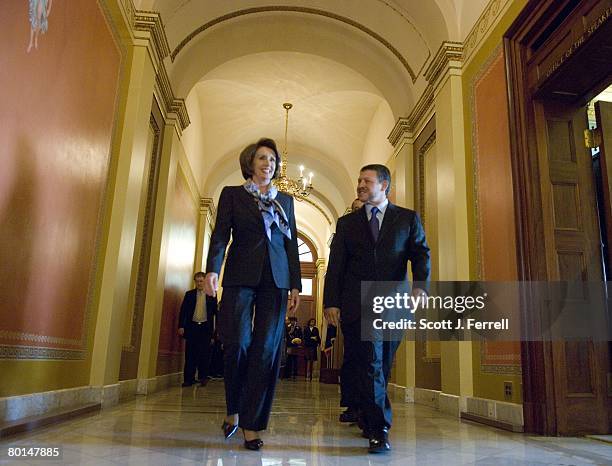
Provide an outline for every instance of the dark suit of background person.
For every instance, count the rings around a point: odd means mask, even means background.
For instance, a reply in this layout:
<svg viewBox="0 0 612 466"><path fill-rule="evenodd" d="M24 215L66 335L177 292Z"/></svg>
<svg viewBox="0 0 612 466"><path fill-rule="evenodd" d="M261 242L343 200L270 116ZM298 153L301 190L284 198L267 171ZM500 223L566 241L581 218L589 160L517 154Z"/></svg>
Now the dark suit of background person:
<svg viewBox="0 0 612 466"><path fill-rule="evenodd" d="M317 359L318 347L321 341L318 328L313 324L312 330L308 324L303 331L303 338L305 350L304 356L306 361L305 377L310 380L312 380L313 364Z"/></svg>
<svg viewBox="0 0 612 466"><path fill-rule="evenodd" d="M303 341L303 336L301 328L297 324L297 319L293 316L285 327L286 343L286 355L287 353L285 372L285 377L293 379L297 376L298 366L298 359L299 349ZM294 339L299 339L301 343L294 343Z"/></svg>
<svg viewBox="0 0 612 466"><path fill-rule="evenodd" d="M340 381L341 395L340 406L347 408L339 417L340 422L357 422L359 410L357 386L358 388L358 359L357 348L355 344L354 332L350 333L352 328L347 328L341 322L341 327L344 333L349 332L349 338L343 338L343 359L340 374ZM355 212L364 205L358 197L351 203L350 212Z"/></svg>
<svg viewBox="0 0 612 466"><path fill-rule="evenodd" d="M231 233L232 239L225 263L218 327L224 347L224 375L227 410L227 417L223 427L227 438L231 433L229 419L238 415L238 425L249 432L266 430L281 360L281 344L289 289L292 307L298 306L301 281L293 198L279 191L276 199L286 214L290 239L273 223L268 234L257 199L243 186L227 186L222 190L218 205L216 223L212 234L206 269L208 277L217 277L224 259L226 247ZM274 147L275 175L280 159L273 140L261 140L257 143L246 147L240 156L242 173L247 183L259 173L259 153L271 154L263 148ZM258 438L249 441L245 431L245 448L258 449L264 443ZM251 168L243 163L255 146L254 155L251 159Z"/></svg>
<svg viewBox="0 0 612 466"><path fill-rule="evenodd" d="M324 308L339 308L345 340L356 348L358 365L358 401L365 421L364 432L370 440L369 452L380 452L390 449L387 433L392 421L391 406L386 392L386 388L395 352L400 341L362 341L360 337L361 331L361 281L407 281L407 262L410 260L414 281L428 283L430 276L430 258L423 228L416 212L389 203L386 206L382 223L378 231L378 239L374 239L367 212L372 206L366 205L358 210L342 217L338 220L336 232L331 246L329 263L325 280ZM363 183L362 177L377 173L366 166L361 170L358 193ZM382 184L383 188L390 185L390 176L385 168L389 181ZM413 293L421 294L422 290L414 288Z"/></svg>
<svg viewBox="0 0 612 466"><path fill-rule="evenodd" d="M214 329L214 319L217 313L217 302L215 298L205 295L203 290L195 288L186 292L180 308L178 328L185 341L184 386L191 386L195 381L196 368L198 373L198 378L203 385L206 383L210 361L210 342ZM198 321L196 314L196 306L199 291L205 305L202 318ZM204 274L200 278L203 280ZM193 279L197 280L198 276Z"/></svg>

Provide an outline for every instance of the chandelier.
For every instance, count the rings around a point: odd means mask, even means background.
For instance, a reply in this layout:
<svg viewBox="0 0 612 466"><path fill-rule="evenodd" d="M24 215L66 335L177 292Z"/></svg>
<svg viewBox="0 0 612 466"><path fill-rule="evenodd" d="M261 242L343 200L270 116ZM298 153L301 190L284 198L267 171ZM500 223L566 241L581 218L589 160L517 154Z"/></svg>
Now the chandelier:
<svg viewBox="0 0 612 466"><path fill-rule="evenodd" d="M287 141L289 110L294 106L290 103L284 103L283 106L286 112L285 123L285 133L284 148L280 164L280 173L277 178L274 179L273 182L277 189L294 197L297 201L301 201L307 197L311 192L313 188L312 183L313 174L311 171L308 177L304 177L304 166L300 164L300 175L297 180L289 177L286 175L286 171L288 164Z"/></svg>

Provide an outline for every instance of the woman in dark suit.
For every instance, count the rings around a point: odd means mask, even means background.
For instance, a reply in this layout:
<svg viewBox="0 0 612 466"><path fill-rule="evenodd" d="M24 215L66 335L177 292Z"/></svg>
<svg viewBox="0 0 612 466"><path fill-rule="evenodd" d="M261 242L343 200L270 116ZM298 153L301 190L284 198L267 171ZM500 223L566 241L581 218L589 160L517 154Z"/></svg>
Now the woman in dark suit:
<svg viewBox="0 0 612 466"><path fill-rule="evenodd" d="M224 347L224 374L227 414L222 427L226 438L231 437L240 425L244 433L245 447L257 451L263 444L257 432L267 428L281 357L281 343L288 300L290 313L298 309L301 281L293 198L276 190L271 181L276 177L281 159L273 140L264 138L246 147L240 155L240 164L245 183L239 186L227 186L222 190L218 205L216 222L207 259L205 289L210 296L216 295L219 275L231 232L232 240L225 263L222 298L218 317L220 334Z"/></svg>
<svg viewBox="0 0 612 466"><path fill-rule="evenodd" d="M308 321L308 325L303 329L303 336L305 351L304 356L306 363L305 377L311 381L312 381L313 364L317 359L318 347L321 341L318 328L315 325L316 321L313 317Z"/></svg>

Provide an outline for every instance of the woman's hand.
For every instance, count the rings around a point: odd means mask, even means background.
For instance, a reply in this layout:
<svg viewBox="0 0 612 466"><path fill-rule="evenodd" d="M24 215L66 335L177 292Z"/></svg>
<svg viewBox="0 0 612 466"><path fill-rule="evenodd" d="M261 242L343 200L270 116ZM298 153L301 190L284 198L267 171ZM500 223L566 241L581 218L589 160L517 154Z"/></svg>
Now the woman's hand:
<svg viewBox="0 0 612 466"><path fill-rule="evenodd" d="M290 316L294 316L298 308L300 299L299 294L299 290L297 289L292 289L290 292L289 299L289 303L288 312Z"/></svg>
<svg viewBox="0 0 612 466"><path fill-rule="evenodd" d="M204 290L207 295L212 297L216 296L218 285L218 274L213 272L208 272L205 277Z"/></svg>

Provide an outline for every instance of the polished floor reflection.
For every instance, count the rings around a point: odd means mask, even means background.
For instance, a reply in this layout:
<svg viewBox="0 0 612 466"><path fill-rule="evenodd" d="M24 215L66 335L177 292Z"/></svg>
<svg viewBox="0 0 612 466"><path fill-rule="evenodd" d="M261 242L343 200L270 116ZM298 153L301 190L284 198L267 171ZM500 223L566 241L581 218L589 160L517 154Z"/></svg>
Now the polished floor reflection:
<svg viewBox="0 0 612 466"><path fill-rule="evenodd" d="M56 463L86 465L158 465L201 464L213 466L274 465L340 465L344 466L378 464L383 465L436 465L459 464L505 465L536 464L549 465L612 464L612 445L594 440L578 438L548 438L509 433L494 428L467 423L442 414L431 408L394 401L394 424L390 436L393 449L390 453L378 455L366 454L367 440L360 438L358 427L340 424L337 420L340 412L338 386L301 381L280 381L268 432L263 435L265 445L260 452L243 450L241 433L229 440L224 440L220 428L224 413L223 381L211 381L206 387L174 388L146 397L141 397L100 413L4 440L0 444L4 454L7 446L62 446L64 458ZM41 464L41 461L0 459L0 464ZM43 461L48 465L55 461Z"/></svg>

